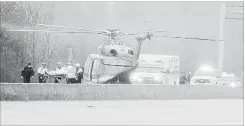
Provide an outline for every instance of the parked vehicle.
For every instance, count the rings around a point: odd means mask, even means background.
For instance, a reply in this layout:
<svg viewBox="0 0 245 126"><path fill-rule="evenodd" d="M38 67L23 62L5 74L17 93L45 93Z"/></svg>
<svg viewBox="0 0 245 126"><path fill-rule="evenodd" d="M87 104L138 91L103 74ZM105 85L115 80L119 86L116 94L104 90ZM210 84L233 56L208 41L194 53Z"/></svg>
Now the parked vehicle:
<svg viewBox="0 0 245 126"><path fill-rule="evenodd" d="M179 84L179 57L177 56L161 55L145 54L141 54L139 57L139 65L137 69L131 74L130 79L133 83L148 84L166 84L175 85Z"/></svg>

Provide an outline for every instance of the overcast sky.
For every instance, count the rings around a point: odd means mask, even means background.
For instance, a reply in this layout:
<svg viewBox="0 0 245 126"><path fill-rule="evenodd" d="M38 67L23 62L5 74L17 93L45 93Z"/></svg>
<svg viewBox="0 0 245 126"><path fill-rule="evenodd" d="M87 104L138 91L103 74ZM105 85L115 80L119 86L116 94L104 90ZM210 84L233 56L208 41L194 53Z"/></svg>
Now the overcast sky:
<svg viewBox="0 0 245 126"><path fill-rule="evenodd" d="M92 29L118 28L122 31L129 32L138 32L143 30L147 30L145 24L145 19L147 20L149 28L152 30L164 30L168 31L157 35L166 35L200 37L219 39L220 6L224 3L231 5L236 4L243 5L243 2L108 2L52 2L54 5L54 20L53 24L62 25ZM154 38L151 44L147 41L143 44L142 53L150 53L168 55L178 55L180 58L180 66L182 71L190 71L194 72L200 65L205 64L213 65L213 67L217 67L218 48L218 44L215 42L191 40L164 39ZM226 20L225 29L225 61L224 66L226 71L240 74L243 68L243 21L237 20ZM59 39L66 40L64 41L73 46L75 54L75 61L81 62L83 64L88 54L95 53L99 44L102 44L105 37L97 35L83 34L81 35L67 35L59 36ZM135 47L136 43L135 38L126 36L121 38L127 43Z"/></svg>

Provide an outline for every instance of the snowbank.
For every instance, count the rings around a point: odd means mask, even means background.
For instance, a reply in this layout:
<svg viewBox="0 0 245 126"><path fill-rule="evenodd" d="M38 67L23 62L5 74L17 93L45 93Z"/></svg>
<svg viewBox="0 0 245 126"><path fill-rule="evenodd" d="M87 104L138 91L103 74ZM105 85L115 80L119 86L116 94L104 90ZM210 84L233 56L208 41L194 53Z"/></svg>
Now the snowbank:
<svg viewBox="0 0 245 126"><path fill-rule="evenodd" d="M182 99L243 99L243 88L241 87L218 86L214 85L213 86L195 85L181 85L177 86L173 85L147 85L149 84L141 85L118 85L114 84L100 85L98 84L94 85L72 84L74 85L60 84L15 84L11 83L5 84L0 84L1 91L0 93L1 97L1 101L5 100L10 101L38 100L159 100Z"/></svg>

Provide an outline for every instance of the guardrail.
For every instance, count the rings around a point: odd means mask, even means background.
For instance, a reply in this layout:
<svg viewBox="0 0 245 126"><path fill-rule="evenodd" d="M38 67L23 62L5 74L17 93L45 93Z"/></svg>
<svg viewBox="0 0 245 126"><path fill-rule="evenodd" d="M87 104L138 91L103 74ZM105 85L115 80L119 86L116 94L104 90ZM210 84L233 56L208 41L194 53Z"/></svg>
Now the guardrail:
<svg viewBox="0 0 245 126"><path fill-rule="evenodd" d="M1 97L1 101L5 100L10 101L38 100L160 100L183 99L243 99L243 87L240 86L236 87L225 86L211 85L169 85L147 84L86 84L56 84L50 83L40 84L32 83L28 84L8 83L1 83L0 86L1 90L0 93Z"/></svg>

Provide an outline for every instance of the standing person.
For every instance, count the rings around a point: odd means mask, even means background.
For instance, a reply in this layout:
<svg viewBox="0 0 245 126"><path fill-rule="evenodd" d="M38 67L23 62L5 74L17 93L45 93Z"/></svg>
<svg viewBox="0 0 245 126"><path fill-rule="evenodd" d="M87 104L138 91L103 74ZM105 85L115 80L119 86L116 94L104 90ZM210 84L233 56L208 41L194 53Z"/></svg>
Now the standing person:
<svg viewBox="0 0 245 126"><path fill-rule="evenodd" d="M69 65L70 62L69 61L66 65L66 66L63 67L64 73L65 71L66 78L66 82L68 82L67 73L67 69Z"/></svg>
<svg viewBox="0 0 245 126"><path fill-rule="evenodd" d="M72 66L70 62L67 64L66 73L67 81L67 85L68 84L76 83L76 77L75 73L76 71L74 67Z"/></svg>
<svg viewBox="0 0 245 126"><path fill-rule="evenodd" d="M76 66L76 73L77 83L81 83L82 77L83 79L83 74L84 70L83 67L79 66L81 65L77 63Z"/></svg>
<svg viewBox="0 0 245 126"><path fill-rule="evenodd" d="M180 78L180 84L186 84L186 77L184 73L185 72L182 72Z"/></svg>
<svg viewBox="0 0 245 126"><path fill-rule="evenodd" d="M187 79L189 85L192 77L192 73L190 72L189 72L187 78Z"/></svg>
<svg viewBox="0 0 245 126"><path fill-rule="evenodd" d="M46 63L42 63L41 67L38 69L39 83L46 83L47 76L48 74L46 66Z"/></svg>
<svg viewBox="0 0 245 126"><path fill-rule="evenodd" d="M65 72L64 74L64 69L62 67L62 63L60 62L57 63L57 68L55 70L55 77L56 75L55 79L55 83L59 83L61 81L62 77L63 75L64 77Z"/></svg>
<svg viewBox="0 0 245 126"><path fill-rule="evenodd" d="M30 83L30 79L34 76L34 72L32 67L30 62L29 64L28 62L28 65L24 68L25 69L21 71L21 78L25 79L22 81L25 83Z"/></svg>

